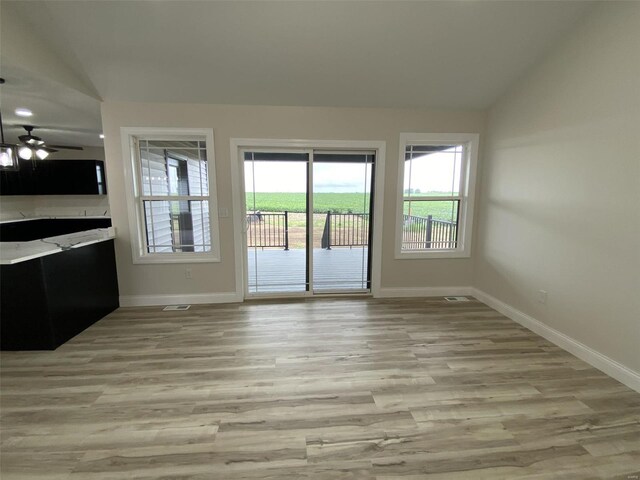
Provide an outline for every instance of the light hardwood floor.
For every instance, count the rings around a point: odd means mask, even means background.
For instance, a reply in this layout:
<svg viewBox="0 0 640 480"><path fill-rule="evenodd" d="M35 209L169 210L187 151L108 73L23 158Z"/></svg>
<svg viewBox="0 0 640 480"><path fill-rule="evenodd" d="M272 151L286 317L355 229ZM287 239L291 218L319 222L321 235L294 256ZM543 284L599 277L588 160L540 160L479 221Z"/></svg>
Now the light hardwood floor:
<svg viewBox="0 0 640 480"><path fill-rule="evenodd" d="M382 300L345 298L298 301L267 301L215 306L195 306L185 312L163 312L158 308L121 308L54 352L2 352L1 471L3 480L22 478L73 479L405 479L637 479L640 475L640 395L478 302L447 304L443 299L404 299Z"/></svg>

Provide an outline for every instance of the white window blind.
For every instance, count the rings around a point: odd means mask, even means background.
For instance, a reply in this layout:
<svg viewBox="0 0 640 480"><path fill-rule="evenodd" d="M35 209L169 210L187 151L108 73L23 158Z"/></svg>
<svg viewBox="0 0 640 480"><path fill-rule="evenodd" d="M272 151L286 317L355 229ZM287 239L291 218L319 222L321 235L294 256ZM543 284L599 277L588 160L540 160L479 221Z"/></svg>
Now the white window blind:
<svg viewBox="0 0 640 480"><path fill-rule="evenodd" d="M144 215L145 227L144 251L155 254L198 252L209 252L212 248L209 208L209 193L207 169L207 154L205 141L196 140L182 141L169 141L137 139L140 163L140 206Z"/></svg>

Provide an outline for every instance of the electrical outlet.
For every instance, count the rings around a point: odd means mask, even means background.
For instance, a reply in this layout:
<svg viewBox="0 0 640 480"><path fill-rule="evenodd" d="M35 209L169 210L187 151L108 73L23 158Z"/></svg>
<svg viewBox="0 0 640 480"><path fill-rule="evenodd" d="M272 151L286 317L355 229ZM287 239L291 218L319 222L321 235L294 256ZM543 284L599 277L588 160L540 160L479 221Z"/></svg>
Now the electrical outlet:
<svg viewBox="0 0 640 480"><path fill-rule="evenodd" d="M188 279L192 279L192 272L191 268L187 268L186 270L185 268L185 278Z"/></svg>
<svg viewBox="0 0 640 480"><path fill-rule="evenodd" d="M539 290L538 293L538 302L542 304L546 304L547 302L547 300L548 292L544 290Z"/></svg>

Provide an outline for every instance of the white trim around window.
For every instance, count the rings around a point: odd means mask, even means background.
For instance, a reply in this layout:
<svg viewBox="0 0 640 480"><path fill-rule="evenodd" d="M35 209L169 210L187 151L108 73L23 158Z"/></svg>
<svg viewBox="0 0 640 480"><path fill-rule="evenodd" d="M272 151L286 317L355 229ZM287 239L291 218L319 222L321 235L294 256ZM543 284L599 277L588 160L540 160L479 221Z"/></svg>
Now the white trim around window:
<svg viewBox="0 0 640 480"><path fill-rule="evenodd" d="M121 136L129 226L131 238L132 259L134 264L196 263L211 262L220 262L219 222L215 170L214 141L213 130L204 128L165 128L143 127L121 127ZM175 196L170 200L208 202L210 242L210 250L201 252L186 252L152 253L148 251L147 229L143 201L156 200L153 195L142 195L142 170L138 145L139 140L174 141L204 141L206 145L206 162L208 185L208 195L199 195ZM164 195L158 200L168 200Z"/></svg>
<svg viewBox="0 0 640 480"><path fill-rule="evenodd" d="M470 257L472 236L479 135L474 133L401 133L399 146L397 194L395 253L395 259L424 259L447 258L463 258ZM408 146L429 146L432 145L462 145L463 149L458 187L458 192L447 197L424 195L413 193L412 201L419 202L446 200L457 202L457 219L456 226L457 232L455 243L434 243L428 248L406 248L406 241L403 245L405 219L404 214L405 198L405 153Z"/></svg>

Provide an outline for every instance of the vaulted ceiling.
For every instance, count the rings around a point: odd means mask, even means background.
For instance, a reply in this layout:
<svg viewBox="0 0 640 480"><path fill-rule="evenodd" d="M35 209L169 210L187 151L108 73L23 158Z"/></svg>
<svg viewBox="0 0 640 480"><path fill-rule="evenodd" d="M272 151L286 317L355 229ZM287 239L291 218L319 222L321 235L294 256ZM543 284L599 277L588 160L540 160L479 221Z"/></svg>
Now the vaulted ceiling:
<svg viewBox="0 0 640 480"><path fill-rule="evenodd" d="M33 110L47 123L63 122L62 128L86 133L88 137L67 135L55 142L74 139L88 143L99 126L99 101L185 102L198 103L370 107L424 107L438 109L486 109L590 9L591 2L573 1L428 1L258 2L126 1L79 2L73 1L1 1L2 14L22 24L50 60L54 58L58 66L45 69L31 58L24 62L19 57L16 39L3 35L2 60L3 76L12 81L2 87L3 111L7 123L16 123L12 108L34 102ZM70 102L71 92L78 97Z"/></svg>

